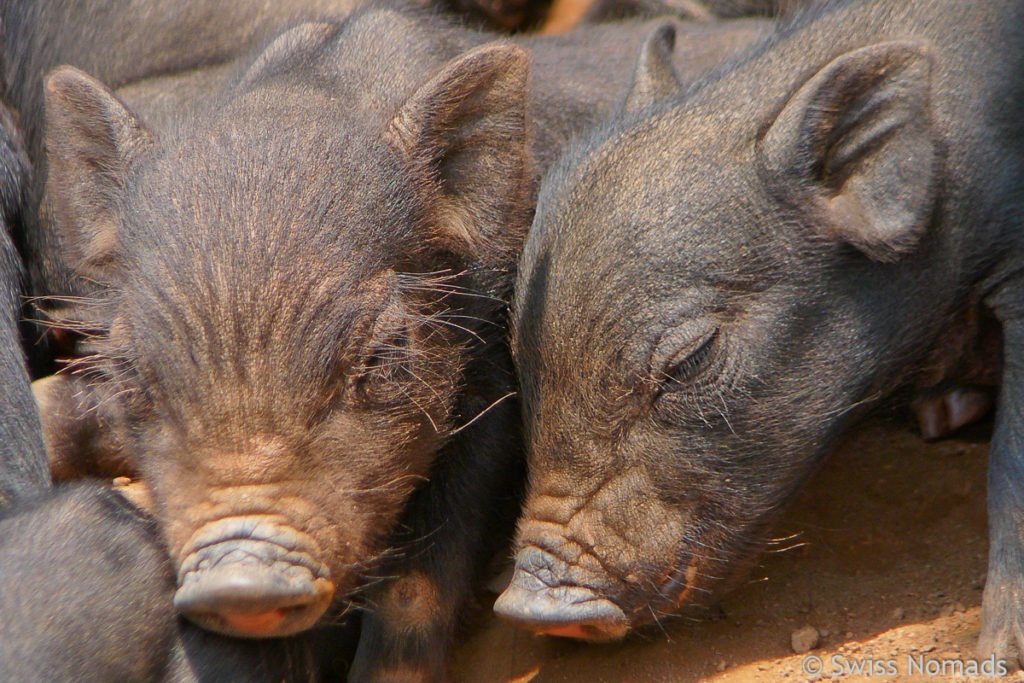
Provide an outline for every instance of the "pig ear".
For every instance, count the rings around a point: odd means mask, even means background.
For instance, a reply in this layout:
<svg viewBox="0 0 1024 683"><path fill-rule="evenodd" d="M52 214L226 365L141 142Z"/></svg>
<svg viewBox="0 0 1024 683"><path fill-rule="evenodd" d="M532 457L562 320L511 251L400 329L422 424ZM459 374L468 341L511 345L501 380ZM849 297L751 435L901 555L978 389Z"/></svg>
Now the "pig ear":
<svg viewBox="0 0 1024 683"><path fill-rule="evenodd" d="M676 37L676 31L673 24L666 22L651 30L638 52L634 69L632 86L625 100L620 113L624 115L644 110L656 103L679 95L682 89L671 59Z"/></svg>
<svg viewBox="0 0 1024 683"><path fill-rule="evenodd" d="M250 87L261 78L271 75L277 70L300 60L306 60L331 37L337 32L337 25L325 22L306 22L286 31L273 40L260 54L246 72L238 84L240 88Z"/></svg>
<svg viewBox="0 0 1024 683"><path fill-rule="evenodd" d="M152 137L139 121L114 94L98 81L77 69L65 66L51 73L45 83L46 133L45 139L49 166L47 192L52 201L53 217L62 234L71 265L83 275L98 276L115 258L121 225L119 208L125 188L125 177L134 159L152 144Z"/></svg>
<svg viewBox="0 0 1024 683"><path fill-rule="evenodd" d="M481 258L496 242L511 241L528 226L528 211L534 181L530 158L527 111L529 60L522 49L510 43L496 42L475 48L445 65L442 70L410 97L390 123L387 136L390 142L406 156L425 180L432 243L469 258Z"/></svg>
<svg viewBox="0 0 1024 683"><path fill-rule="evenodd" d="M770 186L783 200L809 211L809 221L821 227L826 236L846 241L877 261L892 262L915 249L932 212L939 165L939 148L930 120L930 81L931 59L920 44L890 41L843 54L823 68L795 93L759 142L759 161Z"/></svg>

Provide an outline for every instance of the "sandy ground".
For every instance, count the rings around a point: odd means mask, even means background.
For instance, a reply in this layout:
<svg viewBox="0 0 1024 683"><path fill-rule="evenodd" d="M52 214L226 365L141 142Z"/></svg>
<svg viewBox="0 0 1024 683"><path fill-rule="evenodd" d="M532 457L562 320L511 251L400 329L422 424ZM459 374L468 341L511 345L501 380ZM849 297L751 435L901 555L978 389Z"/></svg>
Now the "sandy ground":
<svg viewBox="0 0 1024 683"><path fill-rule="evenodd" d="M820 680L883 681L976 680L967 676L980 624L980 608L986 563L985 473L991 422L975 426L956 438L930 444L922 442L906 414L876 416L856 429L800 494L777 529L776 537L795 536L779 545L790 550L765 555L749 582L728 596L706 621L665 623L662 631L649 632L612 645L590 645L525 633L484 615L458 656L455 672L458 681L584 682L711 681L723 683ZM794 654L793 632L812 626L819 634L820 644L806 654ZM1015 673L1001 680L1024 682L1024 673Z"/></svg>

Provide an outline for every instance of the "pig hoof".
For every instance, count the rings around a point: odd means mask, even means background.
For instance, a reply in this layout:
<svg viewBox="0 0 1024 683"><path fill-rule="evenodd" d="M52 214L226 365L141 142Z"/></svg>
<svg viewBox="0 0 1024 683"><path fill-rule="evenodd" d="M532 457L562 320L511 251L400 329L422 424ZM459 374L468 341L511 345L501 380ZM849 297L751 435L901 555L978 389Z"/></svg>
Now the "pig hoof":
<svg viewBox="0 0 1024 683"><path fill-rule="evenodd" d="M956 387L947 391L918 398L912 404L912 409L917 417L923 439L930 441L948 436L958 429L981 419L988 413L994 403L993 391L985 389Z"/></svg>
<svg viewBox="0 0 1024 683"><path fill-rule="evenodd" d="M154 505L150 491L145 483L138 481L134 481L129 477L122 476L115 478L112 482L114 490L126 498L137 507L147 512L152 513L154 509Z"/></svg>
<svg viewBox="0 0 1024 683"><path fill-rule="evenodd" d="M527 549L521 553L511 584L499 597L494 605L494 612L503 619L523 628L545 634L591 641L604 641L622 638L629 631L629 620L617 605L588 588L577 585L551 585L541 580L531 566L548 567L551 563L545 559L546 553L535 549Z"/></svg>
<svg viewBox="0 0 1024 683"><path fill-rule="evenodd" d="M1010 671L1016 671L1024 665L1024 614L1021 610L1021 606L1024 601L1024 586L1018 578L1004 578L1017 572L1018 567L1014 566L1013 570L1002 570L998 564L989 568L989 574L986 580L982 606L982 628L978 643L977 652L979 660L994 657L996 664L1005 668L1005 672L995 672L1001 676ZM1017 553L1008 553L1011 557Z"/></svg>
<svg viewBox="0 0 1024 683"><path fill-rule="evenodd" d="M994 658L997 666L1001 666L1003 670L997 670L996 673L1001 676L1011 672L1019 671L1022 667L1021 654L1024 650L1019 636L1015 635L1015 629L1009 624L1005 624L1001 627L992 628L986 623L983 628L977 647L977 657L979 661Z"/></svg>

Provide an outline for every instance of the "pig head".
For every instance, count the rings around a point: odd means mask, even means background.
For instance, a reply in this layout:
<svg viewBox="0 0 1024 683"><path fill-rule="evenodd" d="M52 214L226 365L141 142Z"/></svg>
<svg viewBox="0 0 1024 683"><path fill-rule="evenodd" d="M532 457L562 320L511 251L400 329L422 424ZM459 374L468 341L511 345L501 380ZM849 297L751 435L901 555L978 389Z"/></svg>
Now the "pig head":
<svg viewBox="0 0 1024 683"><path fill-rule="evenodd" d="M485 45L444 64L419 85L379 70L371 84L350 73L366 65L332 58L338 27L314 22L281 35L224 93L213 93L191 113L152 127L106 86L70 66L58 69L46 80L47 210L60 231L67 258L93 295L65 302L58 323L81 334L66 371L37 387L50 447L70 433L108 431L111 469L131 468L148 483L177 576L176 607L192 620L223 633L256 637L285 635L311 627L332 603L346 604L358 587L372 580L412 494L428 480L439 451L463 420L460 401L467 359L495 334L484 323L501 307L500 288L525 229L532 181L525 116L527 57L507 42ZM397 64L399 46L377 44L363 58Z"/></svg>
<svg viewBox="0 0 1024 683"><path fill-rule="evenodd" d="M777 47L771 40L753 51L748 72L727 73L683 98L667 60L670 44L655 35L639 54L634 84L617 119L577 144L545 178L519 272L513 312L513 350L520 375L530 470L529 491L518 530L516 576L494 607L499 615L535 631L592 640L619 638L631 629L709 602L735 581L760 548L781 505L809 475L851 419L904 381L970 296L967 284L950 285L976 256L977 244L954 248L959 230L985 221L950 212L982 201L953 202L937 188L972 175L944 168L945 144L957 134L939 128L936 118L958 108L948 72L936 79L934 47L925 40L881 41L853 35L845 47L830 45L823 34ZM810 46L820 51L820 63L804 66ZM887 6L874 2L874 34ZM798 65L781 75L786 58Z"/></svg>

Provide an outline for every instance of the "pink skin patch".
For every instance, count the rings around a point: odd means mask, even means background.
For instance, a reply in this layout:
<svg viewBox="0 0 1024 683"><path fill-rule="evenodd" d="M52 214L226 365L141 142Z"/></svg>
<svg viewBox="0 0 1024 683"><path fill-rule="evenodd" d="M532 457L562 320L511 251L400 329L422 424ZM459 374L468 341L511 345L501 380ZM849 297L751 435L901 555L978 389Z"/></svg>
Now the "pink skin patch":
<svg viewBox="0 0 1024 683"><path fill-rule="evenodd" d="M994 392L962 388L955 388L936 397L914 401L912 407L918 419L922 435L925 440L933 440L947 436L961 427L984 418L994 404Z"/></svg>
<svg viewBox="0 0 1024 683"><path fill-rule="evenodd" d="M223 613L219 615L223 620L235 630L255 636L268 636L274 634L287 615L286 609L279 608L261 613Z"/></svg>
<svg viewBox="0 0 1024 683"><path fill-rule="evenodd" d="M593 640L593 635L591 630L579 625L573 624L571 625L560 626L549 628L534 629L537 633L541 634L585 640Z"/></svg>

